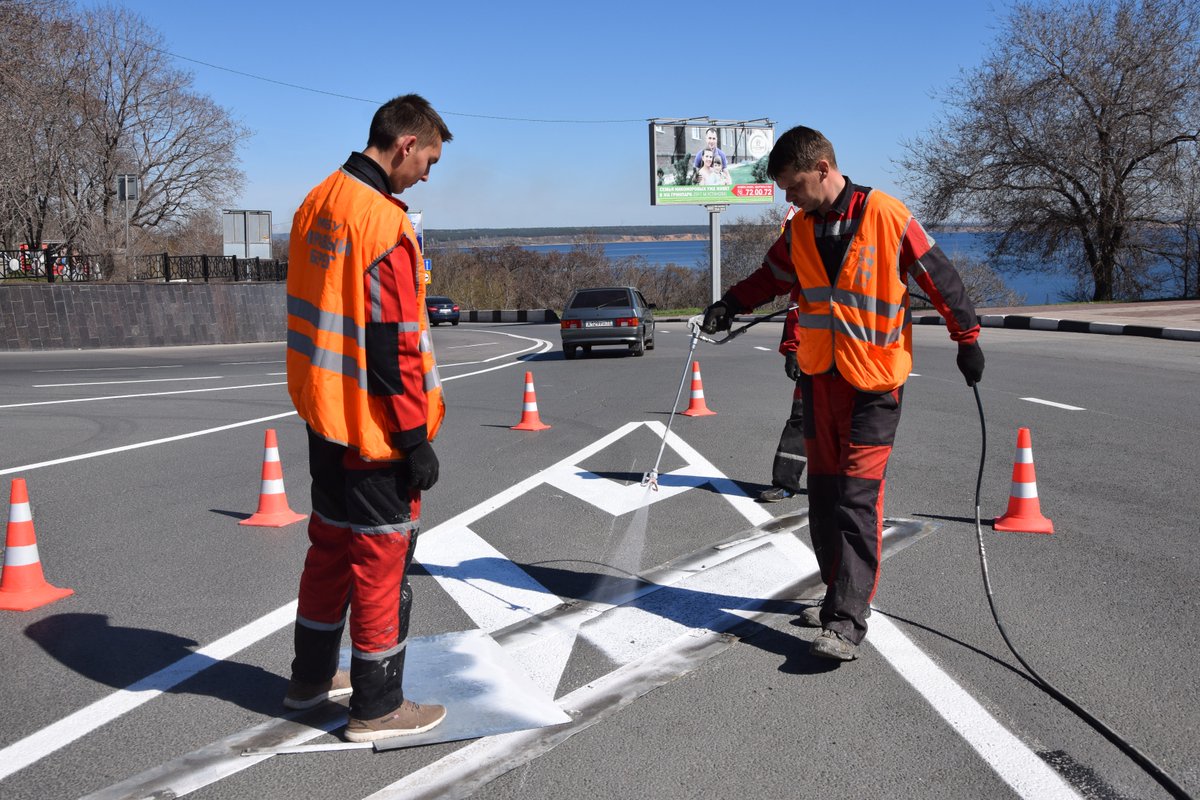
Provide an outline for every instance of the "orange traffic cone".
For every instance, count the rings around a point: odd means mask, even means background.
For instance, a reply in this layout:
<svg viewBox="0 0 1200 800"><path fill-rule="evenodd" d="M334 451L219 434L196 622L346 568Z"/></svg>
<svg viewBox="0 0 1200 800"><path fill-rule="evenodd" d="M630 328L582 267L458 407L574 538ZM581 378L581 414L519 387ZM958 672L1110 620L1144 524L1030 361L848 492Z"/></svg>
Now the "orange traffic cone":
<svg viewBox="0 0 1200 800"><path fill-rule="evenodd" d="M706 404L702 384L699 363L694 361L692 375L691 393L689 407L680 413L686 416L703 416L714 415L718 412L710 410Z"/></svg>
<svg viewBox="0 0 1200 800"><path fill-rule="evenodd" d="M1053 534L1053 522L1041 514L1037 490L1030 431L1024 427L1019 429L1016 453L1014 460L1010 497L1006 513L994 520L994 530Z"/></svg>
<svg viewBox="0 0 1200 800"><path fill-rule="evenodd" d="M5 556L2 574L0 578L0 610L27 611L51 603L74 593L72 589L55 587L45 581L38 553L34 528L25 480L18 477L12 481Z"/></svg>
<svg viewBox="0 0 1200 800"><path fill-rule="evenodd" d="M548 429L552 426L540 422L532 374L528 370L525 374L522 417L520 421L516 426L512 426L512 430L538 431Z"/></svg>
<svg viewBox="0 0 1200 800"><path fill-rule="evenodd" d="M265 454L262 468L260 498L257 512L247 519L240 521L239 525L270 527L282 527L306 519L306 515L293 512L288 505L284 486L282 468L279 457L276 433L274 429L267 429L265 439Z"/></svg>

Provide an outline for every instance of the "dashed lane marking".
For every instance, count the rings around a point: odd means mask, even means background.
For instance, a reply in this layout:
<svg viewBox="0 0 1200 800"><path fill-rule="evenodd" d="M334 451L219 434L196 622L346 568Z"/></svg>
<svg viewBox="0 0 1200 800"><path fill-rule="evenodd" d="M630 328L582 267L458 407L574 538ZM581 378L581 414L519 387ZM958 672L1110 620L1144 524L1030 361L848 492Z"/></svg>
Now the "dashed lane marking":
<svg viewBox="0 0 1200 800"><path fill-rule="evenodd" d="M1070 411L1082 411L1086 410L1085 408L1032 397L1023 397L1019 399L1026 401Z"/></svg>

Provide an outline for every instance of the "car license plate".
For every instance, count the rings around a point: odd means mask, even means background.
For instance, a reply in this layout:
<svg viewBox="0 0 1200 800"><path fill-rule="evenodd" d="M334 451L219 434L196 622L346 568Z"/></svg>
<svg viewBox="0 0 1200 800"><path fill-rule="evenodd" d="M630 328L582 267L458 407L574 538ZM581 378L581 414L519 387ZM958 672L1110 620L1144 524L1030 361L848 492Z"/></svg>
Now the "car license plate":
<svg viewBox="0 0 1200 800"><path fill-rule="evenodd" d="M612 327L614 323L610 320L584 320L584 327Z"/></svg>

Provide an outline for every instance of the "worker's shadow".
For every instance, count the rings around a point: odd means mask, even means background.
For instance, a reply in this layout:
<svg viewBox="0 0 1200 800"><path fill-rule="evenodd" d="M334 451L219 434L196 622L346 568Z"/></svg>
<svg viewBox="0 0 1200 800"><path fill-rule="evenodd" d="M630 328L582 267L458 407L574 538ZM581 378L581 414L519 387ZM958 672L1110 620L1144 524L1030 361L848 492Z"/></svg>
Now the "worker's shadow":
<svg viewBox="0 0 1200 800"><path fill-rule="evenodd" d="M817 674L836 669L838 663L809 655L809 641L799 635L801 629L778 630L755 620L748 620L733 612L751 607L778 615L797 616L808 603L788 599L768 600L694 590L675 586L661 586L625 604L666 618L688 628L701 628L732 633L749 645L781 657L780 671L792 674ZM555 562L515 565L552 593L567 600L608 602L615 598L631 596L654 585L637 577L548 565ZM459 563L451 570L421 563L419 570L437 577L458 580L481 591L483 583L500 580L510 571L501 568L510 565L505 559L482 557ZM788 593L794 596L807 596L824 587L817 575L792 585ZM585 625L579 634L586 640L588 630ZM530 624L539 624L540 618L532 619ZM594 564L609 570L608 565Z"/></svg>
<svg viewBox="0 0 1200 800"><path fill-rule="evenodd" d="M286 679L256 666L199 655L193 649L198 642L167 632L111 625L106 614L66 613L43 618L25 628L25 634L61 663L84 677L114 688L135 691L157 690L179 694L209 695L261 714L277 715L287 685ZM192 675L177 684L180 669ZM176 670L166 671L167 667L179 664Z"/></svg>

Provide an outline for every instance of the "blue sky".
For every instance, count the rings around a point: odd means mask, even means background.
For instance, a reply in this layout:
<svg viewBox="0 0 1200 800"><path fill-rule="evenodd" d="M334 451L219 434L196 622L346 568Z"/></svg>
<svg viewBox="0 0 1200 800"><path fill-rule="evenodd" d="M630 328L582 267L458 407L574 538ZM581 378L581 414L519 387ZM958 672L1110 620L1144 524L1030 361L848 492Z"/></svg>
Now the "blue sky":
<svg viewBox="0 0 1200 800"><path fill-rule="evenodd" d="M421 93L442 113L454 136L428 181L401 196L434 228L664 224L707 224L709 214L702 206L670 207L649 205L648 118L771 119L778 133L800 123L820 129L833 141L841 168L856 181L902 195L895 163L903 142L928 130L942 111L936 96L985 57L1007 8L1002 4L923 0L819 6L798 0L789 3L533 2L344 3L114 0L142 17L164 37L166 49L178 56L346 97L304 91L180 59L175 64L193 74L195 90L207 94L254 132L240 152L247 185L232 207L272 210L276 230L286 230L303 195L355 150L363 149L370 118L380 102L410 91ZM742 211L732 207L722 220L736 219Z"/></svg>

